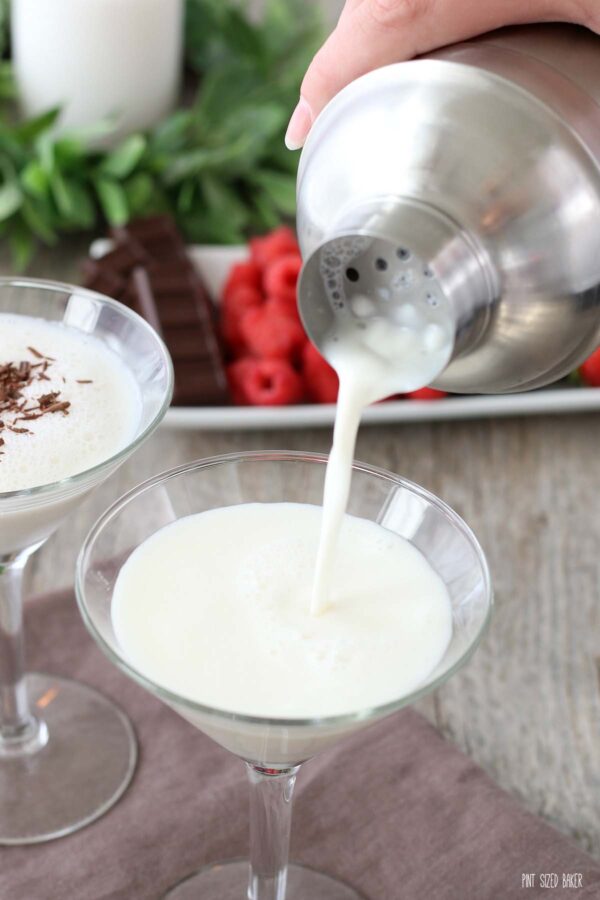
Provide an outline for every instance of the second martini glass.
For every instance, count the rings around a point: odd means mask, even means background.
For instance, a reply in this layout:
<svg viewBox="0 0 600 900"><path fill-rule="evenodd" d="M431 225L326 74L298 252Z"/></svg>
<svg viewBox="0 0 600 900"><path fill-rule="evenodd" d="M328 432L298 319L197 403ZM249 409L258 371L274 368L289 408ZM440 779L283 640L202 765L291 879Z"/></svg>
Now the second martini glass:
<svg viewBox="0 0 600 900"><path fill-rule="evenodd" d="M481 638L493 601L485 556L471 531L447 505L421 488L390 473L355 463L348 513L379 523L416 545L445 582L452 601L453 635L444 657L418 690L384 705L328 718L282 719L245 715L205 706L154 683L130 665L115 635L111 615L113 591L120 568L138 545L161 528L183 517L218 507L254 502L321 503L326 456L289 452L227 454L180 467L148 481L118 501L95 525L82 548L77 565L76 586L78 601L85 623L108 657L134 679L223 746L246 761L250 792L250 861L231 861L207 866L168 891L169 900L297 900L356 900L360 896L353 888L325 874L288 862L292 793L300 764L340 739L414 701L443 682L468 659Z"/></svg>
<svg viewBox="0 0 600 900"><path fill-rule="evenodd" d="M172 392L172 366L164 344L148 324L124 306L96 293L64 284L27 279L0 279L0 313L19 314L61 323L101 341L121 358L137 384L141 407L132 438L111 457L85 471L52 483L18 491L0 492L0 844L33 843L65 835L97 818L120 797L132 777L137 753L135 737L129 720L117 706L93 689L71 680L44 674L25 674L22 617L23 576L28 559L93 488L109 476L156 428L168 408ZM5 456L1 465L10 465Z"/></svg>

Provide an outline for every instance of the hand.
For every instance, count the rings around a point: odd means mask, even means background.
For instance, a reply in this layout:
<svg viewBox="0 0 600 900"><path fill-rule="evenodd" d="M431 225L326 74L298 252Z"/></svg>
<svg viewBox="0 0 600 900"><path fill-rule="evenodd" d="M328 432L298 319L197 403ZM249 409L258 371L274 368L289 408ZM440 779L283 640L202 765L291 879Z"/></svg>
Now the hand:
<svg viewBox="0 0 600 900"><path fill-rule="evenodd" d="M286 135L286 145L291 151L302 146L318 113L335 94L357 77L379 67L407 59L506 25L548 21L561 21L582 24L600 32L600 4L595 0L347 0L335 29L314 58L302 82L299 102L291 118Z"/></svg>

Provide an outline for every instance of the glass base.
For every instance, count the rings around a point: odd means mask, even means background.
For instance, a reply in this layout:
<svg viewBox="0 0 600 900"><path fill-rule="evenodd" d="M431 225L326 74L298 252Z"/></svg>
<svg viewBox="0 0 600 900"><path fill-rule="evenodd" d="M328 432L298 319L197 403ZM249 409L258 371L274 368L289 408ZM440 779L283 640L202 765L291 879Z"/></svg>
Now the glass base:
<svg viewBox="0 0 600 900"><path fill-rule="evenodd" d="M132 725L120 709L94 689L70 680L49 675L28 674L27 685L32 713L43 720L41 741L32 740L24 753L16 754L14 748L0 746L0 844L30 844L64 836L92 822L109 809L122 795L132 778L137 758L137 744Z"/></svg>
<svg viewBox="0 0 600 900"><path fill-rule="evenodd" d="M210 864L178 884L166 894L164 900L247 900L249 865L247 860L232 860ZM288 867L287 889L284 900L367 900L364 896L346 884L332 877L305 866L291 863Z"/></svg>

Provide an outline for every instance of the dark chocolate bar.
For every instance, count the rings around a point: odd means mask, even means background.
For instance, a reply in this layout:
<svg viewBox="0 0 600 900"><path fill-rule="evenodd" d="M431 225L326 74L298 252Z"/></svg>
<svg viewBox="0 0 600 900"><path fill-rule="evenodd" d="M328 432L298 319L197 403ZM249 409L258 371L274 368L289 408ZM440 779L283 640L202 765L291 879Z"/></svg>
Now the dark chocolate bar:
<svg viewBox="0 0 600 900"><path fill-rule="evenodd" d="M87 288L114 299L121 299L126 288L127 283L124 278L108 270L103 269L101 266L89 267L85 275L84 283ZM96 261L90 260L88 262L94 262Z"/></svg>
<svg viewBox="0 0 600 900"><path fill-rule="evenodd" d="M185 246L172 219L167 215L158 215L140 220L133 220L125 226L112 229L110 233L117 244L127 246L133 243L139 244L153 261L178 261L183 268L192 268L188 258Z"/></svg>
<svg viewBox="0 0 600 900"><path fill-rule="evenodd" d="M146 319L163 338L172 357L175 375L174 403L181 405L224 405L230 402L226 376L215 324L215 310L201 279L188 257L185 246L172 220L167 216L156 216L149 219L134 221L123 227L110 231L116 247L100 259L86 261L84 268L86 286L119 299Z"/></svg>
<svg viewBox="0 0 600 900"><path fill-rule="evenodd" d="M141 244L134 240L130 242L116 245L113 249L98 259L87 259L83 265L84 277L87 285L88 280L97 277L98 273L110 274L114 276L127 277L135 265L146 265L149 261L149 257Z"/></svg>
<svg viewBox="0 0 600 900"><path fill-rule="evenodd" d="M152 277L145 269L139 268L132 273L126 296L132 307L142 315L161 335L169 350L173 362L175 377L174 403L181 405L223 405L229 402L228 386L219 346L211 319L207 312L198 308L191 284L189 291L158 296L153 291Z"/></svg>

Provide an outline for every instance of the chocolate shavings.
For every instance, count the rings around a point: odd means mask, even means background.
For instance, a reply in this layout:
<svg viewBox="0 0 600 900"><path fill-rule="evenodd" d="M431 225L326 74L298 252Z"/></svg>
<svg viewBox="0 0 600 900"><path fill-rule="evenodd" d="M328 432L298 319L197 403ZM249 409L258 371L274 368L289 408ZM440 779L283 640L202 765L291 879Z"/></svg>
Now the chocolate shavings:
<svg viewBox="0 0 600 900"><path fill-rule="evenodd" d="M17 426L18 422L36 420L45 415L59 413L67 416L71 405L70 401L61 400L61 391L52 391L43 393L38 397L25 397L25 389L37 382L50 380L46 373L54 358L45 355L32 347L28 347L29 352L42 362L22 361L18 363L9 362L0 365L0 411L2 415L0 422L0 448L6 444L1 432L6 430L16 434L33 434L28 428ZM80 383L92 383L83 379ZM0 449L0 457L5 452Z"/></svg>

